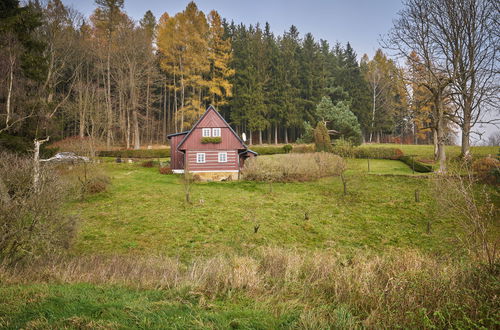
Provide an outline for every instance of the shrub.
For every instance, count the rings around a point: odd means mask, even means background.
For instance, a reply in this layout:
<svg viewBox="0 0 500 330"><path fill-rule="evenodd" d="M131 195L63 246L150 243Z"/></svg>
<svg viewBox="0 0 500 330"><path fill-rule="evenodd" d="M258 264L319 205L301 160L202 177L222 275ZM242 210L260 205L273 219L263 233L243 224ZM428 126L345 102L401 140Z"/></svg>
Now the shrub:
<svg viewBox="0 0 500 330"><path fill-rule="evenodd" d="M316 130L315 128L314 134L315 150L318 152L326 152L331 151L331 142L330 137L328 133L328 131L324 122L320 121L317 125Z"/></svg>
<svg viewBox="0 0 500 330"><path fill-rule="evenodd" d="M335 140L334 147L333 145L332 151L333 153L338 155L342 157L348 157L350 158L355 157L355 148L353 144L348 140L346 140L342 138Z"/></svg>
<svg viewBox="0 0 500 330"><path fill-rule="evenodd" d="M67 193L67 186L60 176L55 173L52 167L44 166L40 169L38 185L34 188L33 181L34 171L32 159L23 157L8 153L0 153L0 260L11 264L28 256L36 257L45 256L57 250L68 248L74 238L76 230L76 222L74 217L67 216L61 209Z"/></svg>
<svg viewBox="0 0 500 330"><path fill-rule="evenodd" d="M98 176L91 177L86 184L84 188L86 193L90 194L94 194L99 193L106 191L108 186L111 182L110 178L108 176L104 175L96 175Z"/></svg>
<svg viewBox="0 0 500 330"><path fill-rule="evenodd" d="M116 157L125 158L159 158L170 157L170 148L166 148L162 149L150 149L128 150L129 149L121 150L117 150L99 151L97 156L104 157L109 157L118 158Z"/></svg>
<svg viewBox="0 0 500 330"><path fill-rule="evenodd" d="M146 162L142 162L141 165L142 167L151 168L154 166L154 162L152 161L144 161Z"/></svg>
<svg viewBox="0 0 500 330"><path fill-rule="evenodd" d="M291 144L287 144L283 146L283 149L285 153L289 153L291 152L293 148Z"/></svg>
<svg viewBox="0 0 500 330"><path fill-rule="evenodd" d="M482 158L477 160L473 162L472 167L474 174L476 174L480 180L491 183L495 183L499 182L500 166L500 161L494 158L488 157Z"/></svg>
<svg viewBox="0 0 500 330"><path fill-rule="evenodd" d="M311 153L315 152L315 146L312 144L301 144L293 146L292 153Z"/></svg>
<svg viewBox="0 0 500 330"><path fill-rule="evenodd" d="M421 162L417 160L413 157L407 156L402 156L398 159L400 160L406 164L415 171L421 173L426 173L433 172L434 168L433 164L428 164Z"/></svg>
<svg viewBox="0 0 500 330"><path fill-rule="evenodd" d="M345 161L339 156L322 152L324 153L314 153L313 155L297 154L276 155L271 157L258 157L250 159L246 162L242 174L244 179L248 180L268 182L282 182L309 181L328 176L340 175L345 168Z"/></svg>
<svg viewBox="0 0 500 330"><path fill-rule="evenodd" d="M159 169L159 173L162 174L173 174L173 172L171 168L169 167L160 167Z"/></svg>

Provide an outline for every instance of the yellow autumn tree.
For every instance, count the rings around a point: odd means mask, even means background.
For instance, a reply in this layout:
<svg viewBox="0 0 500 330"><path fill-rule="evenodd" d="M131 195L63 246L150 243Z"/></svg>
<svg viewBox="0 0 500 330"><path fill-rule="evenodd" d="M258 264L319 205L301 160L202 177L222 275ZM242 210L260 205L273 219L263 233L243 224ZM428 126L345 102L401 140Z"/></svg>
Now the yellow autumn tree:
<svg viewBox="0 0 500 330"><path fill-rule="evenodd" d="M223 105L227 103L227 98L232 96L232 85L228 79L235 74L234 70L228 67L232 57L231 48L231 44L229 39L224 39L224 30L220 16L214 9L208 15L209 30L208 51L208 59L210 67L209 78L207 83L208 91L208 100L215 106Z"/></svg>
<svg viewBox="0 0 500 330"><path fill-rule="evenodd" d="M421 82L424 78L424 68L415 52L410 54L411 58L407 64L409 68L409 81L412 91L411 111L414 123L416 127L416 134L419 139L427 139L432 132L432 96L428 89L424 87Z"/></svg>
<svg viewBox="0 0 500 330"><path fill-rule="evenodd" d="M208 45L208 24L204 13L198 9L194 2L190 2L184 11L170 18L166 13L160 19L157 44L162 56L160 63L162 68L170 75L169 88L174 92L174 110L180 125L180 131L190 127L194 121L203 111L202 101L206 84L203 78L209 68L207 53Z"/></svg>

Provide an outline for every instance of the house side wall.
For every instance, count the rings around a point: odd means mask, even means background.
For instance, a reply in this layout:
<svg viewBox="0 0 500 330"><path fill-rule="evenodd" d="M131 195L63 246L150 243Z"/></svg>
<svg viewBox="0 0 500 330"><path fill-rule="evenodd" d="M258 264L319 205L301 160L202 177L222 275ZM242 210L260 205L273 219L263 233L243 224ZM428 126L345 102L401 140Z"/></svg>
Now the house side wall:
<svg viewBox="0 0 500 330"><path fill-rule="evenodd" d="M170 138L171 156L171 168L174 169L183 169L184 167L184 153L177 150L177 147L182 140L185 136L186 135L175 135L177 136L173 136Z"/></svg>
<svg viewBox="0 0 500 330"><path fill-rule="evenodd" d="M185 153L188 160L188 167L187 167L190 172L203 171L235 171L239 170L238 165L238 155L236 150L189 150ZM218 152L227 152L227 162L221 163L218 162ZM197 163L196 154L199 153L205 153L205 163Z"/></svg>

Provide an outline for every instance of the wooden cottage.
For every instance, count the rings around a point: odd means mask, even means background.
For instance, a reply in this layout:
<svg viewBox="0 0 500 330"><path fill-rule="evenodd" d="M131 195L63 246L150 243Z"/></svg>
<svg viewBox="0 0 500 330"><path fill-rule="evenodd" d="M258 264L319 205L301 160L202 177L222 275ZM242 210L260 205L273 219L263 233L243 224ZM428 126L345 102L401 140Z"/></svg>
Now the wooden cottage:
<svg viewBox="0 0 500 330"><path fill-rule="evenodd" d="M239 178L239 174L244 162L247 158L256 156L258 154L248 149L244 142L234 131L213 106L209 106L205 112L201 117L189 131L168 135L170 141L171 153L171 167L174 173L183 173L186 169L190 172L197 175L203 180L222 180L226 179L235 180Z"/></svg>

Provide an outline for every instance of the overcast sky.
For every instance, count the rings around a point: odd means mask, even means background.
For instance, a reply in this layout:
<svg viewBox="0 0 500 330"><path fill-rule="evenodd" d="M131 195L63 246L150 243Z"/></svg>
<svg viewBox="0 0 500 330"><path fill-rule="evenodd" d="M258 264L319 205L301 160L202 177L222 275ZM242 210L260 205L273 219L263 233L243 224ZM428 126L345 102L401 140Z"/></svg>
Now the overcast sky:
<svg viewBox="0 0 500 330"><path fill-rule="evenodd" d="M237 0L197 0L196 3L200 9L206 13L213 9L217 10L221 16L238 23L252 24L269 22L274 33L281 34L294 24L302 35L310 31L316 39L324 39L333 44L338 41L342 43L349 41L357 53L359 58L365 53L372 56L378 47L379 36L385 33L390 29L393 19L401 8L401 0L384 0L380 1L368 0L253 0L246 1ZM173 15L183 10L190 0L125 0L125 12L138 21L147 10L151 10L158 19L164 12ZM94 0L63 0L64 4L69 4L87 16L95 9Z"/></svg>
<svg viewBox="0 0 500 330"><path fill-rule="evenodd" d="M217 10L221 16L236 23L252 24L269 22L272 30L275 34L281 34L293 24L297 27L302 36L310 31L316 39L325 39L332 45L337 41L343 44L349 41L358 55L358 60L365 53L372 57L379 45L381 36L387 33L402 6L402 0L247 0L199 0L195 3L206 14L213 9ZM151 10L158 19L164 12L174 15L184 9L191 0L125 0L125 12L136 20L141 18L147 10ZM70 5L88 17L95 8L94 0L63 0L65 4ZM482 128L478 125L474 130L482 132L486 132L485 137L499 130L492 125ZM498 117L498 112L487 117Z"/></svg>

